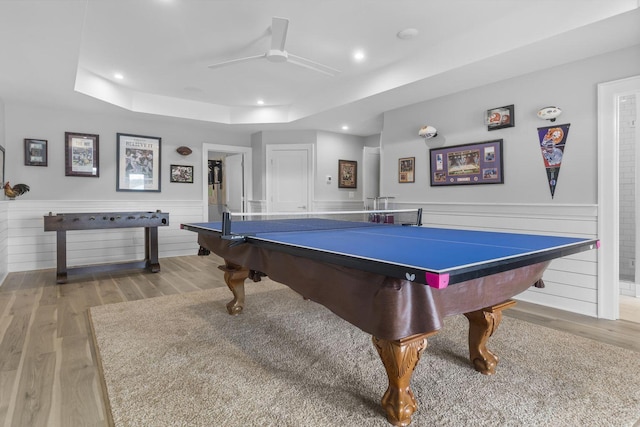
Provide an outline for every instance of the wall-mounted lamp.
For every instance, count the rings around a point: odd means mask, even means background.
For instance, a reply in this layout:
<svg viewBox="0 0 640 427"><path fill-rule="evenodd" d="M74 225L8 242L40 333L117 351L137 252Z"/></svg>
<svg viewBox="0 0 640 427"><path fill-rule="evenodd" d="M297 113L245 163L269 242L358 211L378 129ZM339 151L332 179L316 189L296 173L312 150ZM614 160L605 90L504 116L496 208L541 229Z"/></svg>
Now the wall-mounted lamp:
<svg viewBox="0 0 640 427"><path fill-rule="evenodd" d="M438 135L437 130L435 127L426 125L428 126L424 126L419 129L418 135L426 140L437 136Z"/></svg>
<svg viewBox="0 0 640 427"><path fill-rule="evenodd" d="M558 116L562 115L562 111L559 107L553 106L547 106L549 107L544 107L539 110L538 110L537 114L538 118L545 120L550 120L548 121L554 122Z"/></svg>

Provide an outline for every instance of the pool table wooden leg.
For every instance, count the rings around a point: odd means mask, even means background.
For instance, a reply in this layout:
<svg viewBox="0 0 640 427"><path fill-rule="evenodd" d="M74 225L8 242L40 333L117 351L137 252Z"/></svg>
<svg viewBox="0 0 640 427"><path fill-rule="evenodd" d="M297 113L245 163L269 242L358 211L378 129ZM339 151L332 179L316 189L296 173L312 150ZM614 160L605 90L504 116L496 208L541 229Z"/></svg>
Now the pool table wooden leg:
<svg viewBox="0 0 640 427"><path fill-rule="evenodd" d="M244 282L248 277L250 271L243 267L225 260L225 265L217 267L224 272L224 278L225 282L235 297L226 305L228 313L231 315L237 315L243 311L245 300L245 295Z"/></svg>
<svg viewBox="0 0 640 427"><path fill-rule="evenodd" d="M411 336L398 340L389 341L372 336L373 343L378 352L387 372L389 385L381 400L382 405L387 414L388 421L395 426L408 426L411 422L411 416L417 409L416 401L410 388L410 380L422 353L427 346L427 338L436 332Z"/></svg>
<svg viewBox="0 0 640 427"><path fill-rule="evenodd" d="M475 369L481 373L487 375L493 375L499 360L497 356L487 349L486 345L489 338L497 329L502 319L502 310L511 307L517 303L514 301L510 300L500 304L463 314L467 317L469 324L469 345L470 359Z"/></svg>

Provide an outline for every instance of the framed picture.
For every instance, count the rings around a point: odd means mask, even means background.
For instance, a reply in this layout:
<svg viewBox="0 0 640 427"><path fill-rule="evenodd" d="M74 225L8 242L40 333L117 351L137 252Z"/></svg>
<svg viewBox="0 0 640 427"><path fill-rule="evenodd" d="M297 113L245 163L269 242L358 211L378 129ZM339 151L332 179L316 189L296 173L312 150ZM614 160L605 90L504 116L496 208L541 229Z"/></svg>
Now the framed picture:
<svg viewBox="0 0 640 427"><path fill-rule="evenodd" d="M193 166L181 165L170 165L170 182L183 183L193 183L193 170L194 170Z"/></svg>
<svg viewBox="0 0 640 427"><path fill-rule="evenodd" d="M357 161L339 160L338 183L338 188L357 188Z"/></svg>
<svg viewBox="0 0 640 427"><path fill-rule="evenodd" d="M99 136L97 135L69 132L65 132L65 176L99 177Z"/></svg>
<svg viewBox="0 0 640 427"><path fill-rule="evenodd" d="M486 121L488 131L499 129L515 126L514 104L506 106L487 110L486 115Z"/></svg>
<svg viewBox="0 0 640 427"><path fill-rule="evenodd" d="M32 166L47 166L48 156L48 140L30 139L24 139L25 159L25 165Z"/></svg>
<svg viewBox="0 0 640 427"><path fill-rule="evenodd" d="M503 139L441 148L430 149L430 179L432 187L455 185L491 184L500 184L504 182L502 146Z"/></svg>
<svg viewBox="0 0 640 427"><path fill-rule="evenodd" d="M414 167L415 169L415 157L410 157L406 158L399 158L399 183L411 183L415 182Z"/></svg>
<svg viewBox="0 0 640 427"><path fill-rule="evenodd" d="M117 174L116 191L134 191L157 192L161 192L161 138L157 137L146 136L117 133Z"/></svg>

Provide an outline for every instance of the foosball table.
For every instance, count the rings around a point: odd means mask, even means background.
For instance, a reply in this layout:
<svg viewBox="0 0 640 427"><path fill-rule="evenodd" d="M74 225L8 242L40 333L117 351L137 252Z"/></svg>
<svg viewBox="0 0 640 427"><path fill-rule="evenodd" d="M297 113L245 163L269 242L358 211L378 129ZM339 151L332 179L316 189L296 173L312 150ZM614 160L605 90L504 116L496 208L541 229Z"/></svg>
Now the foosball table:
<svg viewBox="0 0 640 427"><path fill-rule="evenodd" d="M51 213L44 216L44 231L56 231L57 263L56 282L59 284L66 283L68 274L88 274L98 272L131 269L145 269L153 273L161 271L158 259L158 226L169 226L169 213L158 211L152 212L112 212L90 213L59 213L55 215ZM71 267L67 267L67 239L66 232L74 230L88 230L126 228L144 227L145 260Z"/></svg>

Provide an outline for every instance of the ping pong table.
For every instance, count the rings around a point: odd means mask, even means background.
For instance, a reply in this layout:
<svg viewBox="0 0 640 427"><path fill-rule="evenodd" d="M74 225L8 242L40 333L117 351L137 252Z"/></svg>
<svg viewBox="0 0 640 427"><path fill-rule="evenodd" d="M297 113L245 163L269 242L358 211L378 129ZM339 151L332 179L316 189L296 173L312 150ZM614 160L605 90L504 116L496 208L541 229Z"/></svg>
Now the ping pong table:
<svg viewBox="0 0 640 427"><path fill-rule="evenodd" d="M486 348L488 340L500 323L503 310L515 304L512 297L541 282L542 275L553 259L599 247L596 239L436 228L398 224L357 222L318 218L298 218L282 220L232 221L226 215L223 222L182 224L180 228L198 233L199 246L222 257L225 281L235 297L227 305L228 312L235 315L242 312L245 304L244 283L247 278L257 281L266 276L291 288L306 298L323 305L345 320L370 334L387 372L389 385L381 400L389 422L398 426L408 426L417 407L410 385L411 377L429 337L437 333L447 316L464 314L469 321L469 344L470 360L475 369L484 374L494 374L499 358Z"/></svg>

